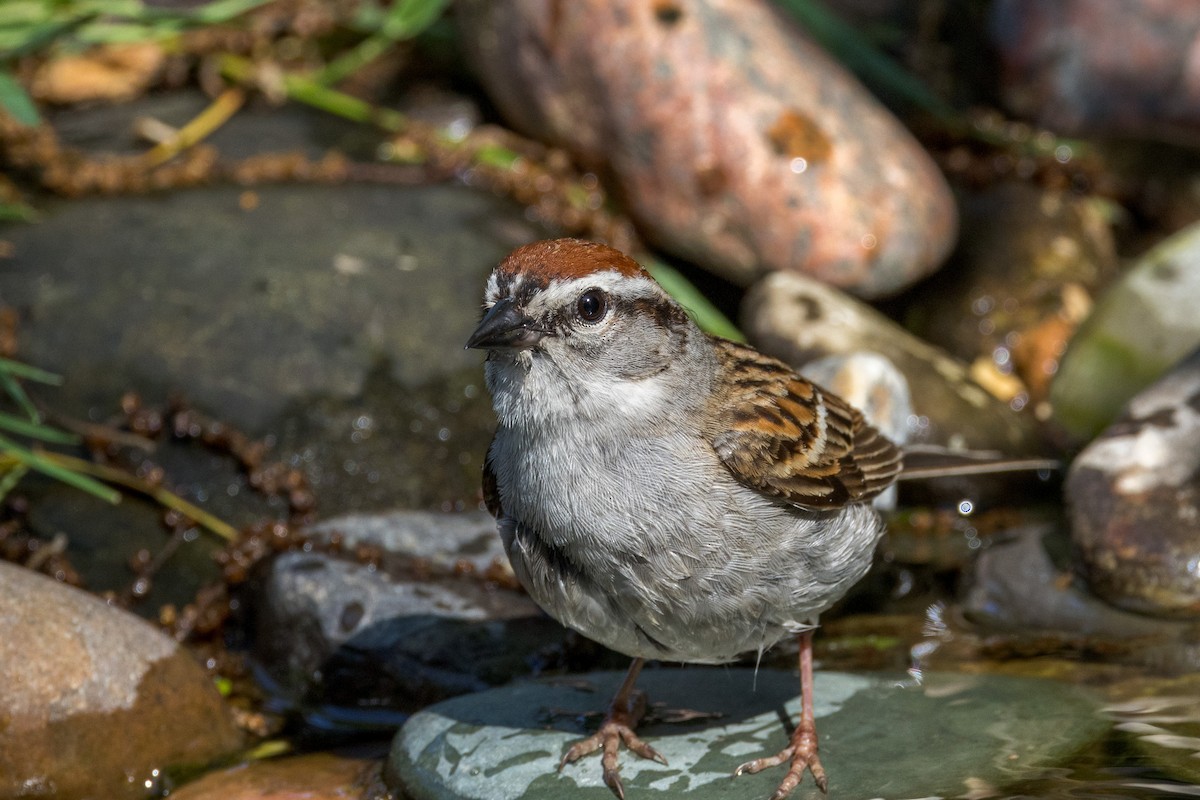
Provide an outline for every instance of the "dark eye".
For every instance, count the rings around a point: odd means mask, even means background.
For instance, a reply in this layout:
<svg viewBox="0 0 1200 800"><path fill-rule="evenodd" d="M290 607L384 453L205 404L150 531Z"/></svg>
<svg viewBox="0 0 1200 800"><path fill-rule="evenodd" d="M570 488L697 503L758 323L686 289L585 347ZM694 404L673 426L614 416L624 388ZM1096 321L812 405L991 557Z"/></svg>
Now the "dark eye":
<svg viewBox="0 0 1200 800"><path fill-rule="evenodd" d="M603 317L607 309L607 298L604 292L598 289L589 289L580 296L577 302L577 313L580 319L586 322L596 322Z"/></svg>

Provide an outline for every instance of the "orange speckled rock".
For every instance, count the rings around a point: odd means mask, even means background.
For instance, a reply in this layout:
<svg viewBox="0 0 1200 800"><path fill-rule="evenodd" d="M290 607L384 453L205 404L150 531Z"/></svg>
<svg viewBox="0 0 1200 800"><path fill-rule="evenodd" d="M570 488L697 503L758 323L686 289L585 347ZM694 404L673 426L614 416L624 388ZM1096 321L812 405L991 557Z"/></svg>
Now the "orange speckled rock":
<svg viewBox="0 0 1200 800"><path fill-rule="evenodd" d="M957 210L941 175L914 139L862 86L764 0L470 0L459 5L468 51L491 97L517 128L569 150L583 165L612 177L643 234L658 246L744 284L771 270L797 270L869 298L894 293L935 269L952 246L957 226Z"/></svg>

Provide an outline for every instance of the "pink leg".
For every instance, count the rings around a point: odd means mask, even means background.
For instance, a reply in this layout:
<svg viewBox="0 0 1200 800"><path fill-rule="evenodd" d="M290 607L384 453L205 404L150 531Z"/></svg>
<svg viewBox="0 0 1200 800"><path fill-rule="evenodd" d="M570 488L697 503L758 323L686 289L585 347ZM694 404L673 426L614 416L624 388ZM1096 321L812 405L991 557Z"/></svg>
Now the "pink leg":
<svg viewBox="0 0 1200 800"><path fill-rule="evenodd" d="M634 734L634 729L645 713L647 705L645 693L633 688L644 663L644 659L636 658L632 663L626 676L613 699L603 722L595 734L573 744L561 761L558 769L602 748L603 780L615 795L622 800L625 796L619 773L618 754L620 743L624 742L627 748L639 756L666 764L665 758Z"/></svg>
<svg viewBox="0 0 1200 800"><path fill-rule="evenodd" d="M753 760L738 767L734 774L753 773L790 761L790 766L782 782L772 795L770 800L782 800L790 795L800 782L805 771L811 771L817 786L823 792L827 792L827 778L818 756L818 745L813 704L812 673L812 629L799 634L799 664L801 676L802 702L800 719L790 738L789 745L775 756Z"/></svg>

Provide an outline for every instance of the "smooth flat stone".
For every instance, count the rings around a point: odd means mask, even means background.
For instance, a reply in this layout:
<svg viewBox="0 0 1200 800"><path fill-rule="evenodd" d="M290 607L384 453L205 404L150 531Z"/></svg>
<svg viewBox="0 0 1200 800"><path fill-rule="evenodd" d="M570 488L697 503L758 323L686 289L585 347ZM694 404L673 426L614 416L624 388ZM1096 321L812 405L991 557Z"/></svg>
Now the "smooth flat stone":
<svg viewBox="0 0 1200 800"><path fill-rule="evenodd" d="M1054 765L1105 732L1108 724L1097 714L1098 702L1079 688L1054 682L996 676L926 675L919 686L907 675L820 673L815 678L815 708L830 796L840 799L954 796L1005 785ZM556 773L556 765L570 743L594 729L598 716L585 727L582 714L604 710L623 674L606 672L509 686L449 700L416 713L397 734L384 776L391 788L414 800L459 799L612 798L602 781L599 755L588 756ZM722 719L645 725L639 733L668 760L669 767L622 752L620 764L626 795L632 800L656 797L768 797L784 775L784 767L735 778L731 774L742 762L775 753L787 744L783 710L794 721L799 709L797 676L781 671L697 667L646 671L638 681L654 705L722 713ZM808 775L792 797L822 798Z"/></svg>

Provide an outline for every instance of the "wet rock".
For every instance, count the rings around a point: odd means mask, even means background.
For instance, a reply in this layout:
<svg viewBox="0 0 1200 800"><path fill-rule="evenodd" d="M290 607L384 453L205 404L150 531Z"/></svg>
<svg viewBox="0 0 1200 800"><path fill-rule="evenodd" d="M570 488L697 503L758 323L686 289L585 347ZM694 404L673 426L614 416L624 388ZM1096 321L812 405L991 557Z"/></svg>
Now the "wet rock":
<svg viewBox="0 0 1200 800"><path fill-rule="evenodd" d="M326 541L335 534L347 551L364 544L381 548L385 554L393 554L409 560L417 559L443 574L452 572L499 575L511 575L511 569L498 533L495 519L485 511L448 513L403 510L384 514L352 514L328 519L307 528L308 533Z"/></svg>
<svg viewBox="0 0 1200 800"><path fill-rule="evenodd" d="M244 189L221 187L160 196L88 199L46 206L41 223L0 228L14 252L0 272L0 296L20 313L20 358L65 376L63 387L34 391L52 412L99 423L113 419L123 393L134 390L152 407L179 391L198 410L275 444L267 456L305 470L322 514L402 507L465 508L477 505L482 459L495 424L477 355L461 347L473 328L486 275L513 243L489 226L510 221L527 234L511 208L484 194L449 186L404 189L360 186L267 186L254 191L258 206L249 212L239 206ZM91 589L123 591L131 578L124 564L139 547L156 554L164 544L160 508L131 497L115 511L74 490L25 482L37 532L48 539L61 532L86 555L75 560ZM281 503L264 503L230 458L195 445L163 443L148 457L165 468L167 484L189 500L237 526L286 512ZM166 563L144 608L151 613L158 602L186 603L198 584L212 579L211 537L203 536Z"/></svg>
<svg viewBox="0 0 1200 800"><path fill-rule="evenodd" d="M483 280L503 249L481 237L469 246L460 234L469 221L497 210L483 195L448 186L414 192L374 186L314 187L260 187L256 207L248 212L239 206L240 189L232 187L182 192L168 197L79 200L50 209L44 223L5 230L14 250L0 281L7 302L23 310L22 343L24 358L69 376L85 396L60 395L74 413L110 413L124 389L135 388L152 398L179 389L201 408L253 433L269 430L292 401L319 396L358 399L371 372L381 360L398 385L410 387L478 366L477 359L460 351L475 319Z"/></svg>
<svg viewBox="0 0 1200 800"><path fill-rule="evenodd" d="M144 622L85 593L23 569L0 562L0 619L4 619L0 648L0 744L0 797L81 797L142 798L165 767L198 766L233 752L241 744L240 736L212 681L195 661L173 641Z"/></svg>
<svg viewBox="0 0 1200 800"><path fill-rule="evenodd" d="M1060 358L1073 331L1091 307L1092 298L1117 275L1118 263L1111 229L1096 200L1038 188L1030 184L1004 182L963 198L963 237L952 264L912 299L906 321L911 329L973 367L973 374L989 386L1003 385L1006 378L1013 384L1010 399L1026 393L1020 402L1045 400Z"/></svg>
<svg viewBox="0 0 1200 800"><path fill-rule="evenodd" d="M1083 450L1071 465L1065 493L1070 510L1073 540L1078 553L1078 569L1095 593L1117 606L1138 612L1200 619L1200 457L1200 349L1164 377L1132 398L1123 416Z"/></svg>
<svg viewBox="0 0 1200 800"><path fill-rule="evenodd" d="M1055 420L1069 433L1082 440L1090 439L1116 417L1126 402L1200 344L1200 316L1194 312L1200 304L1200 224L1192 225L1169 238L1141 257L1101 299L1073 339L1050 388Z"/></svg>
<svg viewBox="0 0 1200 800"><path fill-rule="evenodd" d="M1116 608L1093 595L1080 582L1071 580L1072 572L1067 554L1068 549L1052 524L1015 529L1004 536L995 536L991 545L979 553L968 578L969 587L963 601L963 612L974 622L990 630L1021 632L1056 632L1077 640L1085 639L1098 646L1105 640L1131 641L1158 665L1177 659L1164 657L1186 637L1200 632L1190 623L1155 619ZM1062 563L1056 563L1050 552L1056 548Z"/></svg>
<svg viewBox="0 0 1200 800"><path fill-rule="evenodd" d="M476 356L462 354L462 345L473 326L484 276L508 245L464 231L501 212L484 195L449 187L409 192L361 186L336 188L276 187L259 190L259 207L252 213L238 210L238 189L214 189L160 198L80 201L50 211L44 224L6 230L16 252L0 276L0 294L22 311L22 358L65 375L68 382L51 400L56 411L101 421L113 414L123 392L136 389L151 403L179 390L198 408L255 435L271 434L281 442L275 453L308 470L325 513L359 509L475 503L482 457L494 423ZM205 505L209 495L225 495L229 480L202 486L201 475L171 472L173 482L196 488L186 496Z"/></svg>
<svg viewBox="0 0 1200 800"><path fill-rule="evenodd" d="M1003 64L1002 81L1007 102L1017 113L1038 119L1041 124L1064 133L1144 135L1161 138L1189 137L1194 140L1200 131L1200 67L1193 56L1200 39L1200 20L1192 0L1160 0L1138 3L1099 3L1081 0L1046 3L1035 0L1000 0L992 6L992 34Z"/></svg>
<svg viewBox="0 0 1200 800"><path fill-rule="evenodd" d="M866 297L892 294L935 269L954 242L957 213L945 182L919 145L860 85L768 2L733 0L547 4L530 0L466 3L459 7L468 50L491 97L515 126L564 148L589 168L612 176L640 230L660 247L745 285L769 269L802 271Z"/></svg>
<svg viewBox="0 0 1200 800"><path fill-rule="evenodd" d="M490 582L471 568L458 577L445 566L454 551L442 548L441 553L417 559L395 553L385 556L379 566L347 560L325 553L288 552L273 559L257 583L253 601L255 654L285 693L302 706L344 708L378 712L392 718L396 711L411 711L446 697L494 686L529 672L536 666L539 650L562 642L566 630L545 616L525 594ZM468 533L464 540L474 548L479 527L475 519L459 529ZM360 543L371 527L382 529L383 524L359 525ZM380 539L403 540L412 527ZM487 553L481 563L493 564L494 554ZM340 531L349 529L335 521L329 526Z"/></svg>
<svg viewBox="0 0 1200 800"><path fill-rule="evenodd" d="M171 797L179 800L365 800L381 796L375 790L379 785L379 760L343 757L328 753L316 753L306 755L255 762L208 774L171 792Z"/></svg>
<svg viewBox="0 0 1200 800"><path fill-rule="evenodd" d="M991 450L1013 455L1036 453L1043 447L1032 419L1015 412L970 379L967 366L901 328L879 312L830 287L801 275L778 273L764 278L747 293L742 312L742 325L752 342L765 352L798 366L823 355L874 350L889 359L903 374L913 389L914 416L909 420L909 442L941 444L956 449Z"/></svg>
<svg viewBox="0 0 1200 800"><path fill-rule="evenodd" d="M56 537L63 543L67 555L80 574L83 587L96 594L110 593L117 597L128 597L135 577L129 566L132 556L140 551L155 554L170 546L162 524L162 508L135 495L126 495L116 507L66 485L26 480L19 491L31 501L27 524L31 533L43 541L53 541ZM160 606L168 603L180 608L193 600L201 587L221 581L221 570L212 557L224 541L194 528L166 562L165 570L149 580L131 611L155 620ZM247 511L263 511L245 503L236 514L220 501L229 497L221 493L207 510L236 525L248 524L255 519Z"/></svg>
<svg viewBox="0 0 1200 800"><path fill-rule="evenodd" d="M1096 699L1072 686L1042 681L980 676L927 675L921 687L900 675L864 676L841 673L817 673L814 686L822 762L829 776L831 796L843 798L959 796L971 791L993 790L1053 765L1103 733L1107 724L1096 716ZM397 734L384 776L390 787L417 800L466 797L515 798L608 797L597 756L587 757L557 773L555 767L569 743L586 732L580 715L604 708L622 673L594 673L580 677L586 684L525 683L451 700L414 715ZM783 777L783 768L731 778L734 769L745 760L780 750L786 742L783 708L793 720L798 710L796 675L775 670L694 668L645 671L638 682L655 704L722 713L721 719L683 724L645 724L639 732L668 759L666 766L621 753L621 775L629 797L767 797ZM796 797L820 797L808 777Z"/></svg>
<svg viewBox="0 0 1200 800"><path fill-rule="evenodd" d="M0 224L11 254L0 271L0 296L20 313L20 358L64 375L64 387L39 393L53 412L103 422L116 413L120 396L133 389L151 406L178 391L196 408L254 436L270 436L279 443L274 452L310 472L323 514L398 508L475 507L482 459L494 425L478 356L461 346L476 325L486 274L512 247L539 236L516 206L487 193L451 185L409 187L360 185L213 187L153 196L46 201L37 225ZM300 151L314 158L332 146L359 153L362 126L338 123L329 116L302 112L293 104L283 109L247 108L215 133L215 145L232 158L267 151ZM198 92L143 97L132 104L55 113L55 125L72 146L123 152L134 150L130 120L139 114L182 125L207 104ZM199 485L187 498L206 506L209 498L246 487ZM192 475L171 473L171 482L188 486Z"/></svg>

